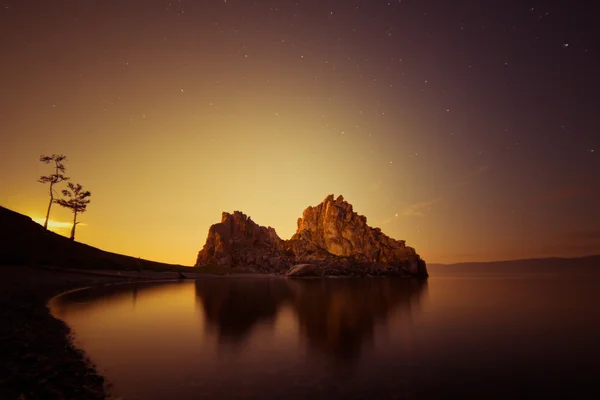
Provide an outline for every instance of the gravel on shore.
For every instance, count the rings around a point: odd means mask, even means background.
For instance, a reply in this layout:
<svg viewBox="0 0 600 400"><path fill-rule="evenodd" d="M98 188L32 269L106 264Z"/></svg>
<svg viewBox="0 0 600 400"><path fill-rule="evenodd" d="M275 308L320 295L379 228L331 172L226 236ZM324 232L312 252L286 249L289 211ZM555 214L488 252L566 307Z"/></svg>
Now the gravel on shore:
<svg viewBox="0 0 600 400"><path fill-rule="evenodd" d="M132 280L131 276L93 274L24 266L0 266L0 399L46 400L61 399L109 399L104 380L82 351L74 346L71 339L71 331L66 324L52 316L47 306L49 299L65 291L77 288Z"/></svg>
<svg viewBox="0 0 600 400"><path fill-rule="evenodd" d="M86 287L132 281L152 281L165 280L237 277L235 278L274 278L269 275L253 274L215 275L190 271L182 275L178 272L164 271L77 270L42 266L15 266L0 265L0 400L72 399L93 400L110 398L103 378L81 350L73 345L70 328L62 321L53 317L47 305L51 298L66 291Z"/></svg>

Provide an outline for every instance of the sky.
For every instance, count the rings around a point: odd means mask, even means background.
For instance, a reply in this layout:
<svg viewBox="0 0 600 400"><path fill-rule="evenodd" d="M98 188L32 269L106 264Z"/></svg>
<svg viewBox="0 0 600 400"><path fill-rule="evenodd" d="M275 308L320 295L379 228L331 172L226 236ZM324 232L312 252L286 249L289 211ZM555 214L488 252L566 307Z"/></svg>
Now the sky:
<svg viewBox="0 0 600 400"><path fill-rule="evenodd" d="M346 0L202 0L87 1L6 0L0 10L0 134L1 205L38 219L44 217L49 198L47 188L36 179L53 171L39 160L40 154L64 153L68 158L66 175L92 193L91 202L77 229L76 240L113 252L165 262L193 265L211 224L219 222L223 211L241 210L261 225L274 227L284 240L292 236L304 208L320 203L328 194L342 195L373 225L395 239L405 240L429 263L444 263L554 256L576 256L600 253L600 47L600 33L593 2L506 0ZM55 205L50 216L60 232L69 235L70 212Z"/></svg>

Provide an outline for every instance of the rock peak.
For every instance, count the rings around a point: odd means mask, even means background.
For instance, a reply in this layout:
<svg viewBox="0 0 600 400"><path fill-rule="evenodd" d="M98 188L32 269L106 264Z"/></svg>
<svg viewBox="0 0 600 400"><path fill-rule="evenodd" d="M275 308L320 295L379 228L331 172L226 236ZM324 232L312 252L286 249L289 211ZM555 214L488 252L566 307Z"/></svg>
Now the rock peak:
<svg viewBox="0 0 600 400"><path fill-rule="evenodd" d="M321 203L321 204L328 203L344 203L345 201L343 195L339 195L336 199L334 194L329 194Z"/></svg>

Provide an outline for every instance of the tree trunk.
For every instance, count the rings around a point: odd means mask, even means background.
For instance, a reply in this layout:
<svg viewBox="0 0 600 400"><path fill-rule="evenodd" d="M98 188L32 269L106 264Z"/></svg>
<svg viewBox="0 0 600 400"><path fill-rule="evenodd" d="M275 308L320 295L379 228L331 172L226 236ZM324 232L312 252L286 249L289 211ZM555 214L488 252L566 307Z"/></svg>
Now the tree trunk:
<svg viewBox="0 0 600 400"><path fill-rule="evenodd" d="M52 204L54 199L53 197L53 193L52 188L53 184L50 184L50 191L49 189L50 197L50 201L48 207L46 216L44 224L44 229L47 230L48 221Z"/></svg>
<svg viewBox="0 0 600 400"><path fill-rule="evenodd" d="M75 231L77 222L76 221L77 213L77 209L75 209L74 212L74 217L73 224L71 232L70 239L74 241L75 235Z"/></svg>

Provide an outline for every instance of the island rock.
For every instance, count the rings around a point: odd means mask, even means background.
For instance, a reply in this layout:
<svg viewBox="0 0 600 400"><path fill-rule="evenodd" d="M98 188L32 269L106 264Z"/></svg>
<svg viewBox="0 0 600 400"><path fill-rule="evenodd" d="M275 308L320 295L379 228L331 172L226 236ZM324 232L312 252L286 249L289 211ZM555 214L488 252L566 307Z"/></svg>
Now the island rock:
<svg viewBox="0 0 600 400"><path fill-rule="evenodd" d="M197 259L196 265L213 264L230 267L243 267L256 272L281 273L288 271L289 275L298 275L295 269L289 270L292 265L310 264L311 275L401 275L419 277L428 277L425 263L416 252L414 248L406 246L404 240L395 240L382 233L380 229L368 226L366 217L357 214L351 205L340 195L335 200L333 195L329 195L317 206L307 208L297 222L297 231L289 241L281 240L272 227L261 227L244 214L238 211L232 214L223 213L221 222L210 227L206 242Z"/></svg>

